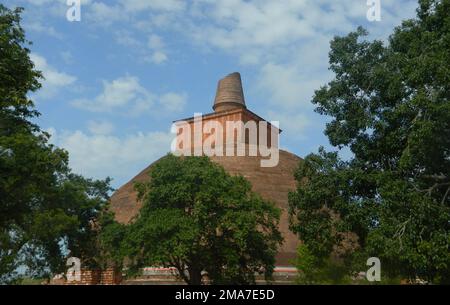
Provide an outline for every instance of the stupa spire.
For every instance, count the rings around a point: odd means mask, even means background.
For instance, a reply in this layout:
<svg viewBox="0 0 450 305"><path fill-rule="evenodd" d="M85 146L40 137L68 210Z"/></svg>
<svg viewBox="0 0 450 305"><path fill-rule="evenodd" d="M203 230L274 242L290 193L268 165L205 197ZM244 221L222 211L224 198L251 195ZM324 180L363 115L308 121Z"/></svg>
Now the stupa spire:
<svg viewBox="0 0 450 305"><path fill-rule="evenodd" d="M230 74L224 78L219 81L218 84L216 95L213 107L214 111L217 112L232 110L242 108L246 108L242 85L241 77L238 72L233 72L235 73Z"/></svg>

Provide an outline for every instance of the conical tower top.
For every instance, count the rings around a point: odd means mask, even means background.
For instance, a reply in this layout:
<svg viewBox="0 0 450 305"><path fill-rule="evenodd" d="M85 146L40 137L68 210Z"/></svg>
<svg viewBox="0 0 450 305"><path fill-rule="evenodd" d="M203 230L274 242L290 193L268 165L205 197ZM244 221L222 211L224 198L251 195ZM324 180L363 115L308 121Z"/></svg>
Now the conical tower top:
<svg viewBox="0 0 450 305"><path fill-rule="evenodd" d="M230 74L224 78L219 81L213 108L215 112L219 112L243 108L246 108L242 85L241 77L238 72L233 72L235 73Z"/></svg>

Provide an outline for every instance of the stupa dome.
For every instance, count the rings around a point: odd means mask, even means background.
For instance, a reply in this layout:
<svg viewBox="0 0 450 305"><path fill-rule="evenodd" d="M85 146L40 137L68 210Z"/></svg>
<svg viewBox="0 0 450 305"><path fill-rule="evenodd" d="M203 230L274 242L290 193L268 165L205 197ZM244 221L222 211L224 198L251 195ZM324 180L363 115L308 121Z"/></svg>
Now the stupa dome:
<svg viewBox="0 0 450 305"><path fill-rule="evenodd" d="M296 251L299 241L296 235L289 230L288 207L288 192L295 190L296 184L294 172L302 158L283 150L279 150L277 165L272 167L261 167L261 160L266 158L259 155L253 156L247 154L243 156L211 156L211 160L224 167L227 172L233 175L240 174L252 184L252 190L258 193L266 200L273 202L282 211L279 228L285 240L276 257L276 266L291 266L291 260L296 257ZM206 114L201 117L205 120L215 120L219 122L238 121L248 122L250 120L259 122L265 120L246 108L241 81L239 73L233 73L219 81L217 92L213 107L215 112L211 114ZM116 220L122 223L129 223L138 212L142 205L137 199L137 193L134 188L134 183L146 181L150 178L149 174L154 165L159 161L155 161L115 192L111 198L111 209L115 214ZM281 131L269 124L269 129L274 128L277 135ZM193 118L182 120L190 124L193 122ZM249 143L245 141L244 146L248 149Z"/></svg>

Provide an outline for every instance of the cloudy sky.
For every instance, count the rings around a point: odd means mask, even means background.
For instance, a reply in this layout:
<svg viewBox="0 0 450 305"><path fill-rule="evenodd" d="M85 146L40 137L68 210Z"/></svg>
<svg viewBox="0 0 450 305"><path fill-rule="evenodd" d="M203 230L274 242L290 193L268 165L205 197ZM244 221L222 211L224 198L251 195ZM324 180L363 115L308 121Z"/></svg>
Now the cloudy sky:
<svg viewBox="0 0 450 305"><path fill-rule="evenodd" d="M42 90L33 96L41 116L37 122L53 135L52 141L70 152L70 164L75 172L94 178L112 177L114 187L120 186L149 164L170 150L170 143L173 138L170 129L172 120L193 116L194 112L210 113L218 80L231 72L240 71L243 80L247 107L268 120L277 120L284 131L281 137L281 146L302 157L317 150L320 145L330 148L323 131L327 118L316 115L310 101L314 91L331 79L332 75L328 70L329 41L336 35L344 35L362 25L370 31L370 39L385 39L403 19L414 17L417 4L416 0L381 0L381 21L369 22L366 17L369 7L366 0L118 0L81 0L81 22L69 22L65 16L69 7L65 0L8 0L0 1L9 7L21 6L25 8L23 24L29 40L33 41L32 58L45 77Z"/></svg>

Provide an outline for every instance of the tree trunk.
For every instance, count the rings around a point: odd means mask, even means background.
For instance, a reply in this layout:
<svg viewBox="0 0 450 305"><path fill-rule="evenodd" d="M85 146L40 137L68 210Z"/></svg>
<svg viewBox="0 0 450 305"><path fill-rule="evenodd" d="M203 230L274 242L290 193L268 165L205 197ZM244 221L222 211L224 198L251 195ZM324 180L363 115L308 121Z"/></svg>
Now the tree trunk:
<svg viewBox="0 0 450 305"><path fill-rule="evenodd" d="M202 283L202 279L201 268L199 268L195 266L190 266L188 267L189 277L189 285L201 285Z"/></svg>

